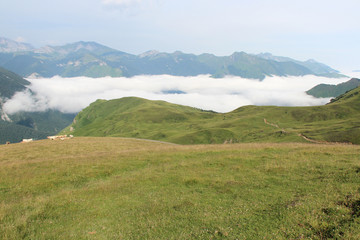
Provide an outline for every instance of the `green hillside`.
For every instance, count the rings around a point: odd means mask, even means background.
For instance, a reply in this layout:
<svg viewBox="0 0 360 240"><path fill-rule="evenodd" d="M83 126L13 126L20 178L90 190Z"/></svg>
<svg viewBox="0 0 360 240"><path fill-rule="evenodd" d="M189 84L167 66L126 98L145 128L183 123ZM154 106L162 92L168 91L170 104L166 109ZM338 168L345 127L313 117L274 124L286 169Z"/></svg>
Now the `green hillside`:
<svg viewBox="0 0 360 240"><path fill-rule="evenodd" d="M20 76L3 68L0 67L0 98L11 98L14 94L14 93L18 91L22 91L27 88L25 86L30 84L30 82L24 79Z"/></svg>
<svg viewBox="0 0 360 240"><path fill-rule="evenodd" d="M18 125L29 127L34 129L54 134L60 131L71 123L74 118L76 114L63 113L57 110L48 110L43 112L18 112L14 114L10 115L11 120Z"/></svg>
<svg viewBox="0 0 360 240"><path fill-rule="evenodd" d="M60 141L43 140L25 144L0 145L0 240L26 239L80 239L222 239L360 239L360 179L359 146L311 144L258 144L205 145L185 146L159 143L133 139L111 138L76 138Z"/></svg>
<svg viewBox="0 0 360 240"><path fill-rule="evenodd" d="M16 143L28 138L39 139L43 139L50 135L55 135L62 129L69 125L72 121L75 115L62 113L58 111L53 110L49 110L44 112L19 112L13 115L9 116L12 121L13 122L9 122L0 120L0 144L4 144L7 142Z"/></svg>
<svg viewBox="0 0 360 240"><path fill-rule="evenodd" d="M325 106L305 107L246 106L227 113L217 113L169 103L162 101L153 101L132 97L108 101L98 100L82 111L77 115L74 122L63 132L77 136L100 136L127 137L151 139L176 143L187 144L229 143L244 142L298 142L315 141L348 142L360 145L360 88L356 88L346 94L339 100Z"/></svg>
<svg viewBox="0 0 360 240"><path fill-rule="evenodd" d="M327 84L320 84L307 91L306 93L315 97L321 98L321 97L325 98L332 97L336 97L346 92L359 86L360 86L360 79L354 78L353 78L349 80L349 81L335 85Z"/></svg>
<svg viewBox="0 0 360 240"><path fill-rule="evenodd" d="M50 135L50 134L54 134L54 132L49 132L39 131L32 128L4 121L0 121L0 144L4 144L8 142L12 143L16 143L20 142L24 139L29 139L31 138L35 140L43 139Z"/></svg>

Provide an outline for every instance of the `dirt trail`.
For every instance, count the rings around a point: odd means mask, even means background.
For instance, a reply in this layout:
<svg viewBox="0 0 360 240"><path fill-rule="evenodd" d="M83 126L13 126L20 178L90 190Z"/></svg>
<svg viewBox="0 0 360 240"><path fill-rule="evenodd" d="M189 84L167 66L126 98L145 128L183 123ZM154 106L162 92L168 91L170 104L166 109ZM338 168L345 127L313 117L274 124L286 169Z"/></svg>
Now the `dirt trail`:
<svg viewBox="0 0 360 240"><path fill-rule="evenodd" d="M134 138L119 137L119 138L126 139L136 140L145 141L159 143L171 145L181 145L179 144L168 142L161 141L148 139Z"/></svg>
<svg viewBox="0 0 360 240"><path fill-rule="evenodd" d="M342 143L334 142L320 141L312 139L311 139L307 137L301 133L294 133L296 134L300 137L301 137L305 140L312 143L321 144L342 144L351 145L351 143ZM277 124L268 122L267 119L264 118L264 123L271 126L281 129L282 132L284 133L288 133L288 132L284 130L285 129L279 127Z"/></svg>
<svg viewBox="0 0 360 240"><path fill-rule="evenodd" d="M279 127L277 124L268 122L264 117L264 123L271 126L275 127L279 129L282 129L280 130L284 133L289 133L284 129Z"/></svg>
<svg viewBox="0 0 360 240"><path fill-rule="evenodd" d="M299 135L298 133L298 136L303 138L304 139L309 142L320 144L336 144L336 143L324 141L319 141L311 139L300 133Z"/></svg>

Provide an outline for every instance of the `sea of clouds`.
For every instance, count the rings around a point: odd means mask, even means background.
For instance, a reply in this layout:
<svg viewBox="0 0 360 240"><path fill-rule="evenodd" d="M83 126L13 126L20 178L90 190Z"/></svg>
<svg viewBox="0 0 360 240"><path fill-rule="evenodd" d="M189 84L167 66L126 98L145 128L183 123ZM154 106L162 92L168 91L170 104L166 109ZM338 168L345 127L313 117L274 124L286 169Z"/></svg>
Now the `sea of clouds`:
<svg viewBox="0 0 360 240"><path fill-rule="evenodd" d="M319 83L336 84L346 81L350 78L327 78L310 75L297 77L266 77L263 81L230 76L218 79L212 78L208 75L202 75L191 77L160 75L152 76L142 75L129 78L122 77L116 78L107 77L101 78L78 77L70 78L64 78L57 76L51 78L33 79L28 79L31 83L28 90L17 93L3 104L3 110L10 115L19 111L44 111L50 109L55 109L67 113L77 113L99 98L108 100L130 96L140 97L152 100L163 100L173 103L190 106L206 110L211 110L219 112L228 112L245 105L305 106L322 105L328 103L330 98L315 98L304 93Z"/></svg>

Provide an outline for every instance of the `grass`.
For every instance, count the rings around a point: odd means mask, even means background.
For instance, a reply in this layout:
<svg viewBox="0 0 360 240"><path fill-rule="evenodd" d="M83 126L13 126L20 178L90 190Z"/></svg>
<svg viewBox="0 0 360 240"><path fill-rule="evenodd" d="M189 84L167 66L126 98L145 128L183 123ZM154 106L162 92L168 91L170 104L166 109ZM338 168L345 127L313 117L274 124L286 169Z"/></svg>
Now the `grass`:
<svg viewBox="0 0 360 240"><path fill-rule="evenodd" d="M360 87L345 94L334 102L325 106L302 107L250 106L241 107L231 112L222 114L169 103L161 101L152 101L132 97L107 101L99 100L93 103L77 115L73 124L62 132L79 136L95 136L126 137L151 139L182 144L205 144L230 142L234 143L243 142L306 142L301 135L317 141L342 142L360 144ZM274 125L266 124L264 118L268 122Z"/></svg>
<svg viewBox="0 0 360 240"><path fill-rule="evenodd" d="M0 239L330 239L360 239L360 146L335 144L331 145L295 143L257 143L214 145L174 145L133 139L113 138L76 138L63 141L42 140L27 144L0 145Z"/></svg>

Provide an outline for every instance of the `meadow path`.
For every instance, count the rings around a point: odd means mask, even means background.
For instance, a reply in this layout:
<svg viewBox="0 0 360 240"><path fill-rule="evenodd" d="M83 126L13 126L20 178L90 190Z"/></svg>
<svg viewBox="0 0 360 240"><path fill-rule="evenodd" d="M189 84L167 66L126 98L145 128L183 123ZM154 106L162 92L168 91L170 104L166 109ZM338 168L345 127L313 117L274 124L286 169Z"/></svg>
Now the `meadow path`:
<svg viewBox="0 0 360 240"><path fill-rule="evenodd" d="M312 139L311 139L307 137L301 133L295 133L300 137L301 137L305 140L312 143L323 144L338 144L338 143L323 141L319 141ZM277 124L268 122L267 119L264 118L264 123L271 126L275 127L279 129L284 133L288 133L288 132L284 130L285 129L279 127ZM340 144L344 144L346 143L342 143Z"/></svg>

